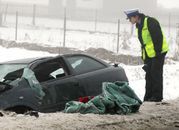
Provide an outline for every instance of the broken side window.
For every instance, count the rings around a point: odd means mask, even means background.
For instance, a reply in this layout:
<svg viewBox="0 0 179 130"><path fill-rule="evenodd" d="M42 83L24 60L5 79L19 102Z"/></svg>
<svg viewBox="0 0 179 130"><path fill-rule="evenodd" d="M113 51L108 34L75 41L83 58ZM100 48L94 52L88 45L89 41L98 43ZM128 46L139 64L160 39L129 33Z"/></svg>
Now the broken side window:
<svg viewBox="0 0 179 130"><path fill-rule="evenodd" d="M41 99L42 98L46 95L45 94L43 91L41 86L39 82L36 78L36 77L34 73L31 69L27 68L25 68L22 76L24 78L27 80L31 88L36 92L37 92L37 93Z"/></svg>
<svg viewBox="0 0 179 130"><path fill-rule="evenodd" d="M35 75L37 79L39 82L43 82L51 80L62 77L66 76L68 74L65 71L65 70L60 63L60 62L55 61L51 61L51 62L42 63L37 66L33 71L35 72Z"/></svg>
<svg viewBox="0 0 179 130"><path fill-rule="evenodd" d="M19 78L21 78L23 71L24 67L28 66L25 64L1 64L0 67L0 81L3 82L9 83Z"/></svg>

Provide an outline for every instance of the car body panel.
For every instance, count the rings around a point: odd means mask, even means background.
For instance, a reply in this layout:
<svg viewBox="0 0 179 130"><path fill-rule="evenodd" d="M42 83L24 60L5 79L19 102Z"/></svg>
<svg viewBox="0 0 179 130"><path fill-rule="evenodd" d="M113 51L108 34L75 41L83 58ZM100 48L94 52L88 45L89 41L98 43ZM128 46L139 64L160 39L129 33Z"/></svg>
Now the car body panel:
<svg viewBox="0 0 179 130"><path fill-rule="evenodd" d="M43 105L44 109L48 109L50 110L56 108L58 109L56 110L60 110L64 109L65 103L72 100L76 100L80 97L82 97L86 95L84 89L84 87L79 83L77 79L76 80L73 76L69 76L69 77L58 79L50 80L52 81L48 82L42 84L44 92L46 93L46 95L43 99Z"/></svg>
<svg viewBox="0 0 179 130"><path fill-rule="evenodd" d="M0 109L4 110L18 106L25 106L37 111L44 112L53 112L63 110L66 102L73 100L78 100L78 98L86 96L96 96L102 92L102 82L128 81L124 70L121 66L117 67L112 66L101 60L84 54L68 54L66 55L61 55L54 57L37 58L31 59L26 59L8 62L0 63L0 65L9 64L27 64L26 68L32 73L25 74L25 69L20 70L16 70L5 75L4 80L0 86ZM45 95L39 96L38 90L42 91ZM29 80L29 75L34 78ZM8 86L12 86L12 88L8 88Z"/></svg>
<svg viewBox="0 0 179 130"><path fill-rule="evenodd" d="M124 75L122 76L117 73L119 73L123 71L123 69L120 69L122 70L115 68L117 69L111 68L110 67L106 69L97 70L93 72L90 72L86 74L82 74L78 76L78 79L83 81L86 85L85 84L85 89L88 96L92 96L100 94L102 91L102 87L101 87L103 82L112 82L119 81L120 78L122 82L123 81L127 81L127 77Z"/></svg>

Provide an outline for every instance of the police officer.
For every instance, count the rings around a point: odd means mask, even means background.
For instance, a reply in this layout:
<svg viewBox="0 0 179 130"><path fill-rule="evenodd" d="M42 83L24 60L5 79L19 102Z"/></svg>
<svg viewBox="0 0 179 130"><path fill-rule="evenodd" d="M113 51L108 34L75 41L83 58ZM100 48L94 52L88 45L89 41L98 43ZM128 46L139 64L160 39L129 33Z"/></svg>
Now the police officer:
<svg viewBox="0 0 179 130"><path fill-rule="evenodd" d="M163 67L166 54L168 52L169 48L166 40L161 28L160 24L156 19L152 17L146 16L144 14L140 13L138 9L130 9L132 10L127 10L123 12L127 15L127 19L133 24L136 24L136 26L139 42L140 40L141 46L142 58L144 62L144 64L143 69L144 69L146 73L145 77L146 83L145 90L146 88L144 99L144 101L160 102L163 98Z"/></svg>

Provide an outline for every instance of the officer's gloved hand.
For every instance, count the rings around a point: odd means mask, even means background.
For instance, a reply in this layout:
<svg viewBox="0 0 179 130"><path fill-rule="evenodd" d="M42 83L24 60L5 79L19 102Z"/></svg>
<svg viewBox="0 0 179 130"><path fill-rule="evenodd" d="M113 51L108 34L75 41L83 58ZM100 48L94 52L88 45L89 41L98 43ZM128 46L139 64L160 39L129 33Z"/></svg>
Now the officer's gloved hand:
<svg viewBox="0 0 179 130"><path fill-rule="evenodd" d="M147 64L144 64L142 68L145 72L147 72L148 68Z"/></svg>

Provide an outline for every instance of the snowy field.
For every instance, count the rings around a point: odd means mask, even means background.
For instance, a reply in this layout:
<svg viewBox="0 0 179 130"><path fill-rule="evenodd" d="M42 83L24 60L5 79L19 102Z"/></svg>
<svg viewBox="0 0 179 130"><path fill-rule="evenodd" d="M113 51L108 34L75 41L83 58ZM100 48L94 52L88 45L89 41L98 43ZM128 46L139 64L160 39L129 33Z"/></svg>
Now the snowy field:
<svg viewBox="0 0 179 130"><path fill-rule="evenodd" d="M178 96L179 98L179 88L177 83L179 79L179 62L174 62L170 63L167 63L164 67L164 100L168 100L177 98ZM121 64L120 64L125 70L128 78L129 80L130 87L134 89L134 90L141 100L143 100L143 98L145 90L144 85L145 87L145 82L144 78L145 74L141 67L142 67L141 65L137 66L132 66ZM0 47L0 60L1 62L6 61L17 59L25 58L38 57L50 56L54 56L57 54L52 54L45 52L30 51L22 49L14 48L7 49L2 47Z"/></svg>
<svg viewBox="0 0 179 130"><path fill-rule="evenodd" d="M114 115L106 114L102 115L94 114L81 114L77 113L73 114L66 114L62 112L51 113L45 114L40 112L38 118L28 115L16 114L12 112L1 112L4 116L0 118L0 129L5 130L13 130L15 129L22 130L26 129L31 130L35 129L42 130L54 130L65 129L69 130L80 129L109 129L107 130L116 129L128 129L132 130L147 129L147 130L164 128L172 130L179 128L179 120L178 116L179 112L179 89L178 85L179 77L179 61L174 61L168 58L164 67L164 102L159 103L149 102L143 102L138 113L127 115ZM130 36L131 26L130 24L121 25L119 50L118 54L116 53L117 33L117 23L97 23L97 32L94 33L94 22L67 21L67 26L66 47L76 48L81 50L85 50L91 47L96 48L103 48L115 52L116 55L121 54L139 56L140 54L140 44L134 34L131 38ZM31 43L43 46L53 46L58 47L63 45L63 20L48 20L50 19L37 20L37 26L33 27L31 24L31 18L19 18L18 39L16 42L20 43L21 42L29 44ZM145 74L141 67L143 65L129 65L120 63L120 64L125 70L131 87L142 101L145 91L145 80L144 78ZM24 58L51 56L58 55L42 51L33 51L17 48L5 48L9 45L5 45L4 47L0 46L0 62ZM7 17L7 21L4 25L6 27L0 27L0 39L14 42L15 30L13 19L15 18L13 17ZM173 57L177 50L176 37L176 30L174 27L171 31L171 36L166 40L170 41L170 51L167 55L167 57ZM167 32L167 27L163 30ZM170 99L176 99L173 101Z"/></svg>
<svg viewBox="0 0 179 130"><path fill-rule="evenodd" d="M113 52L117 52L117 37L118 27L117 20L115 23L99 22L96 23L96 27L94 21L72 21L67 16L66 30L67 28L66 35L66 42L65 46L68 47L77 48L81 50L85 50L90 47L99 48L104 48ZM63 20L58 19L36 18L36 26L32 26L32 18L19 16L18 20L17 41L20 42L34 43L47 46L63 46L63 24L64 26ZM130 53L132 55L140 55L140 44L137 39L135 27L134 26L132 32L132 26L126 19L126 23L120 23L119 49L118 54L126 54ZM0 39L15 40L15 16L7 15L6 17L6 21L3 22L4 27L0 27ZM167 39L170 44L170 50L168 56L172 56L176 50L176 35L178 31L176 27L170 27L170 32L168 27L164 26L163 29L165 35ZM130 50L132 51L126 51L126 49ZM161 23L162 26L162 20Z"/></svg>
<svg viewBox="0 0 179 130"><path fill-rule="evenodd" d="M67 21L67 30L68 28L66 39L66 47L76 48L81 50L85 50L91 47L96 48L104 48L111 51L116 52L117 40L117 23L97 23L97 31L98 32L94 33L94 24L95 23L91 22ZM18 38L17 42L22 42L33 43L44 46L62 46L63 38L63 20L54 20L44 19L38 20L35 27L31 26L31 19L22 17L19 20ZM177 82L179 79L179 62L172 61L164 66L164 100L174 99L179 97L179 87L177 87ZM120 30L120 37L119 41L120 45L118 54L122 54L138 56L140 55L140 44L137 39L135 33L130 38L131 24L122 24ZM144 85L145 87L145 82L144 78L145 74L141 67L143 66L132 66L121 64L124 68L126 72L129 79L130 85L142 100L144 95L145 90ZM45 56L54 55L46 52L42 52L32 51L22 49L14 48L7 49L0 46L0 62L5 61L24 58ZM8 16L6 23L3 24L7 26L0 28L0 39L4 39L10 41L14 40L15 31L14 26L14 21L13 23L14 16ZM168 42L170 39L170 52L166 55L171 58L175 52L176 46L175 40L176 34L176 29L172 27L171 34L173 35L168 38ZM163 30L167 32L167 27ZM125 22L128 23L128 21Z"/></svg>

